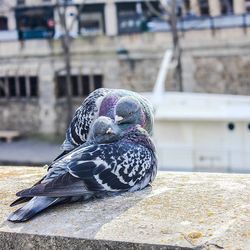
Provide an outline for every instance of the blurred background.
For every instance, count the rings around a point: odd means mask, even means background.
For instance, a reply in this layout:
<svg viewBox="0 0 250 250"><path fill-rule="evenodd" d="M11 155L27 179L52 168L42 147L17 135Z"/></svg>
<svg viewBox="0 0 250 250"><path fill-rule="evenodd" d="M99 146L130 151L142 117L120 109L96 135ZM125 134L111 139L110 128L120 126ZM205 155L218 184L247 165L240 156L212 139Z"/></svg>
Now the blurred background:
<svg viewBox="0 0 250 250"><path fill-rule="evenodd" d="M0 164L42 165L51 161L60 151L60 145L63 141L66 128L75 110L90 92L100 87L128 89L139 92L151 100L155 107L155 126L154 137L159 157L159 166L161 170L228 172L250 172L250 85L250 0L88 0L0 0Z"/></svg>

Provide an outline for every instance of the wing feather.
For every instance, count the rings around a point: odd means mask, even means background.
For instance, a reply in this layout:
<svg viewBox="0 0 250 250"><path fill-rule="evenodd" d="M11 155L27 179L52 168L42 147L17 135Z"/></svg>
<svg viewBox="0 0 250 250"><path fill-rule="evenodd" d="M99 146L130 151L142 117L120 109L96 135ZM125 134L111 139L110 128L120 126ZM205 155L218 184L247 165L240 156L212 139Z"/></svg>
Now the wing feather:
<svg viewBox="0 0 250 250"><path fill-rule="evenodd" d="M81 196L88 195L93 195L94 192L108 192L106 191L116 192L127 191L131 189L135 190L143 188L144 182L146 186L151 178L152 170L155 166L155 159L153 154L148 148L138 144L118 141L114 143L94 145L77 149L70 154L65 159L58 162L56 167L52 168L42 182L28 189L18 192L16 196L25 197L41 196L56 197Z"/></svg>
<svg viewBox="0 0 250 250"><path fill-rule="evenodd" d="M61 175L54 179L48 182L42 183L28 189L23 190L17 193L17 196L22 197L47 196L48 197L61 197L82 196L87 195L91 196L94 192L89 191L84 183L84 182L68 173L64 173L66 174Z"/></svg>
<svg viewBox="0 0 250 250"><path fill-rule="evenodd" d="M87 186L89 190L102 191L104 190L109 191L125 191L140 183L147 175L151 175L152 171L156 163L155 155L148 148L138 144L118 141L110 144L101 144L95 147L94 152L86 157L85 154L84 160L80 159L69 163L69 173L85 181L86 182L88 180Z"/></svg>
<svg viewBox="0 0 250 250"><path fill-rule="evenodd" d="M98 114L99 110L98 106L100 101L99 99L104 97L110 90L104 88L100 88L92 92L83 102L81 106L77 109L73 118L67 130L66 134L66 138L63 144L62 145L62 149L65 150L71 150L75 148L85 142L87 139L90 127L92 123Z"/></svg>

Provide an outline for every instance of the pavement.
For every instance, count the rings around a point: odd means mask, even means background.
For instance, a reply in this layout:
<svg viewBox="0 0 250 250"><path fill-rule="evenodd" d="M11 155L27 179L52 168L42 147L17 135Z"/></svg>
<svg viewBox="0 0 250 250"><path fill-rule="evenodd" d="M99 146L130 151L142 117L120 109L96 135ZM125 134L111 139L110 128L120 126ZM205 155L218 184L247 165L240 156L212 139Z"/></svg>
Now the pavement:
<svg viewBox="0 0 250 250"><path fill-rule="evenodd" d="M41 141L34 139L21 139L23 140L14 141L10 143L0 142L0 164L5 165L32 165L34 166L39 165L43 165L51 162L57 155L61 153L60 145L54 144L47 142Z"/></svg>
<svg viewBox="0 0 250 250"><path fill-rule="evenodd" d="M138 192L124 194L117 196L82 202L72 203L50 208L28 222L22 223L13 223L6 221L6 217L18 207L8 207L15 198L15 193L21 189L29 187L46 173L46 169L30 167L5 167L0 167L0 249L25 249L29 250L38 249L90 249L114 249L118 250L127 249L151 250L156 249L174 249L217 250L221 249L230 250L250 250L250 175L234 174L163 172L159 172L152 186Z"/></svg>

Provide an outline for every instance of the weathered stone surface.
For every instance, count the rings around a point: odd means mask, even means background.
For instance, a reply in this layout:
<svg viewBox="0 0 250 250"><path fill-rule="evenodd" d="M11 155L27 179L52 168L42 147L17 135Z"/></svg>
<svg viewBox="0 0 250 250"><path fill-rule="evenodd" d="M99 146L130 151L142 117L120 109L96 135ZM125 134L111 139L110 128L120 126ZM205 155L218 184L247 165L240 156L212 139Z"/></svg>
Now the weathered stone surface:
<svg viewBox="0 0 250 250"><path fill-rule="evenodd" d="M220 93L231 94L235 94L246 95L250 90L250 70L250 59L249 55L244 56L242 55L219 55L219 52L218 55L200 56L194 58L194 62L196 66L196 70L194 74L194 77L197 83L193 90L195 92Z"/></svg>
<svg viewBox="0 0 250 250"><path fill-rule="evenodd" d="M40 108L37 101L25 102L18 102L7 100L5 101L1 100L0 103L0 120L1 118L0 126L0 130L7 130L9 129L21 131L21 132L26 133L30 131L39 131L40 127L40 120L37 114L39 114L40 110Z"/></svg>
<svg viewBox="0 0 250 250"><path fill-rule="evenodd" d="M39 178L45 171L45 169L13 167L0 167L0 181L1 191L0 196L2 203L0 213L2 224L0 228L1 249L11 248L24 249L36 249L48 247L55 249L63 244L67 247L71 245L73 250L83 246L87 249L100 249L104 248L117 249L152 249L157 248L168 249L172 248L162 248L163 245L203 249L250 249L250 175L223 174L191 173L160 172L152 186L140 192L124 194L120 196L79 203L63 205L50 209L29 222L17 224L4 221L6 217L14 208L9 208L8 204L14 199L14 194L17 190L29 186Z"/></svg>

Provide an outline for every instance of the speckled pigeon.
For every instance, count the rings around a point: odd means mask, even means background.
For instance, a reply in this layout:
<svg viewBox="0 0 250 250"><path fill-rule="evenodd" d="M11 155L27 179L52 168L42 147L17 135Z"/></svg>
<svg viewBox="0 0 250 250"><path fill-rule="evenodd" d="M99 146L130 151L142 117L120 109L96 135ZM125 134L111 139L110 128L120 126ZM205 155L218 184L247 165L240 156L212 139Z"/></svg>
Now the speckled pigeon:
<svg viewBox="0 0 250 250"><path fill-rule="evenodd" d="M84 100L82 104L77 110L66 133L66 138L62 146L62 148L66 153L77 147L86 141L87 136L92 123L99 116L107 116L113 119L117 118L120 124L127 124L130 119L132 124L136 123L132 120L136 118L134 114L135 111L140 116L138 120L139 124L151 135L152 134L154 118L153 119L154 113L152 104L145 98L139 94L135 92L121 89L113 89L101 88L94 91ZM139 114L138 110L132 109L136 106L135 102L137 102L141 112Z"/></svg>
<svg viewBox="0 0 250 250"><path fill-rule="evenodd" d="M140 125L135 125L127 128L127 130L122 129L110 119L106 123L101 116L102 126L98 125L98 119L93 126L93 135L90 131L90 138L86 144L80 146L54 163L42 182L28 189L18 192L16 196L25 197L33 197L24 207L19 209L10 215L8 220L15 222L20 222L28 220L43 210L55 204L87 199L110 194L117 194L127 191L136 191L145 188L148 184L154 180L157 169L157 161L154 146L148 134Z"/></svg>
<svg viewBox="0 0 250 250"><path fill-rule="evenodd" d="M84 144L84 146L87 146L94 143L107 143L119 140L122 134L121 133L121 129L113 124L114 123L110 118L102 116L100 116L94 121L89 133L87 140ZM48 167L48 171L57 173L57 170L61 171L61 169L66 169L67 171L67 165L70 161L70 158L63 157L66 155L58 157L58 159L53 161ZM15 206L28 201L32 198L29 197L20 197L10 204L10 206ZM32 186L34 186L41 183L46 177L45 175L44 177L37 182ZM109 132L109 128L110 128L113 127L112 133ZM56 170L52 170L52 169L52 168ZM108 131L108 133L105 132ZM62 161L59 160L62 159Z"/></svg>
<svg viewBox="0 0 250 250"><path fill-rule="evenodd" d="M112 91L109 89L98 89L91 94L85 99L84 103L76 112L76 114L71 123L66 134L66 139L63 145L64 151L50 164L48 169L54 166L53 162L59 159L77 147L76 140L81 144L85 143L88 136L89 130L95 120L100 116L106 115L110 117L118 123L120 129L125 131L130 127L139 124L149 130L147 131L152 131L153 123L153 108L149 102L138 94L130 91L122 90L114 90L108 94L107 91ZM31 198L20 197L10 205L13 206L27 201ZM83 134L81 139L75 131L81 131ZM99 96L105 92L106 96ZM95 113L92 117L91 113L92 115L93 109ZM86 118L91 117L91 120ZM88 116L89 113L91 116ZM139 100L143 100L140 102ZM80 113L78 114L78 110ZM83 119L83 123L81 122Z"/></svg>

